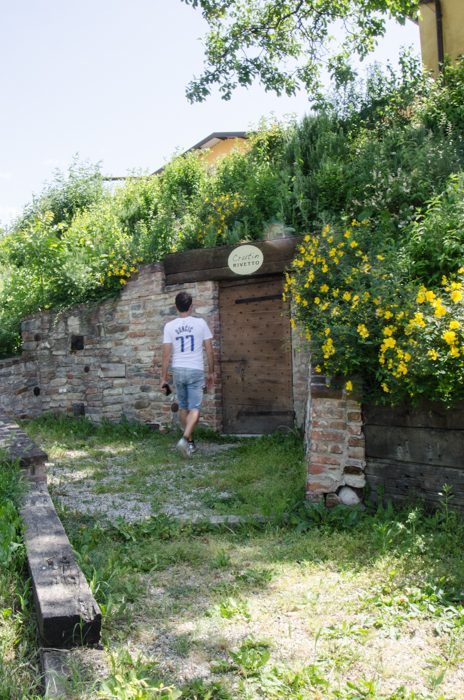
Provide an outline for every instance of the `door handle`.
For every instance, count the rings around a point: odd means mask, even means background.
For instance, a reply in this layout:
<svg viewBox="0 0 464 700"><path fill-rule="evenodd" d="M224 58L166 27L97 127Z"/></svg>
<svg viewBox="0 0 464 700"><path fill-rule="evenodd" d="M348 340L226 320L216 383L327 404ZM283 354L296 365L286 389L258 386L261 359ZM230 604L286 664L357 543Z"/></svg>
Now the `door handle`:
<svg viewBox="0 0 464 700"><path fill-rule="evenodd" d="M247 363L247 360L243 359L239 362L239 363L236 370L237 373L240 373L241 369L241 365L243 364L243 365ZM243 370L242 371L243 373Z"/></svg>

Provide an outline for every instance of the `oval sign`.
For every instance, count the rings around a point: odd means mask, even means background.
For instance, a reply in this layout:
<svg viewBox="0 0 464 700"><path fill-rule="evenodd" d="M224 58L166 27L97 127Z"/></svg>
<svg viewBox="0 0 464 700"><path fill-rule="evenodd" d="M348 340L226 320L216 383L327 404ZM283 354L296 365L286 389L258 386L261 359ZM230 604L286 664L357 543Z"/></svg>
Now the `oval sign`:
<svg viewBox="0 0 464 700"><path fill-rule="evenodd" d="M255 246L246 244L233 250L230 254L228 260L228 266L235 274L246 275L251 274L256 271L262 266L264 258L261 250Z"/></svg>

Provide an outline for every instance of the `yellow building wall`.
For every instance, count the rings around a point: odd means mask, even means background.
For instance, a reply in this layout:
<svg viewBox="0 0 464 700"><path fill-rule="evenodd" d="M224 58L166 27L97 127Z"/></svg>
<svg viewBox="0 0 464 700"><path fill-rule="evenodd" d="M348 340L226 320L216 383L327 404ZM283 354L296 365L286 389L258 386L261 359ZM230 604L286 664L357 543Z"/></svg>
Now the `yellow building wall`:
<svg viewBox="0 0 464 700"><path fill-rule="evenodd" d="M207 160L208 165L213 165L218 158L222 156L227 155L231 152L233 148L237 148L243 150L249 145L247 139L242 139L238 138L236 139L224 139L206 151L201 157Z"/></svg>
<svg viewBox="0 0 464 700"><path fill-rule="evenodd" d="M464 53L464 0L441 0L444 49L444 53L450 55L453 60ZM428 69L433 70L434 74L438 77L438 62L435 1L420 5L421 17L419 23L422 61Z"/></svg>

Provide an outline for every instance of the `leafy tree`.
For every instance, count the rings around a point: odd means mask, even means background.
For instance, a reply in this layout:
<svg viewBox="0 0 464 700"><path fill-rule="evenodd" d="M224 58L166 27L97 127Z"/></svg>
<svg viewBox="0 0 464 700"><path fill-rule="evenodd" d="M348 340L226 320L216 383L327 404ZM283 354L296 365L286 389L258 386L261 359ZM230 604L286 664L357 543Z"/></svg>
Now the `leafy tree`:
<svg viewBox="0 0 464 700"><path fill-rule="evenodd" d="M192 81L187 88L187 97L192 102L203 102L211 93L212 86L218 85L224 99L228 100L236 86L248 86L258 79L266 90L281 94L293 95L302 87L313 96L320 93L321 85L320 69L324 62L338 85L345 83L355 75L348 59L354 54L363 59L373 50L379 37L385 34L387 13L403 24L408 17L418 15L419 0L240 0L182 0L195 8L200 8L210 27L205 39L206 68L202 76ZM332 50L330 33L335 22L342 23L346 32L342 45Z"/></svg>
<svg viewBox="0 0 464 700"><path fill-rule="evenodd" d="M54 173L54 180L50 183L46 183L40 195L34 196L31 203L26 206L23 213L10 228L18 231L29 225L38 215L43 215L47 211L53 213L53 224L69 223L77 212L89 206L100 199L104 192L104 181L100 171L101 163L91 164L86 161L81 163L76 155L66 173L56 169Z"/></svg>

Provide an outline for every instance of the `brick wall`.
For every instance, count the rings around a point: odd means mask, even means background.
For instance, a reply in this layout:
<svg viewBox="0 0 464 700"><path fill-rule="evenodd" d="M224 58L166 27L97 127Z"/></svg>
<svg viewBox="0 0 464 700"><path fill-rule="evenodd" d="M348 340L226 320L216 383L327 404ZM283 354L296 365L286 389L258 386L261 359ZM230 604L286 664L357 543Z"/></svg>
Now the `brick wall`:
<svg viewBox="0 0 464 700"><path fill-rule="evenodd" d="M306 499L317 503L328 493L336 493L343 486L349 486L355 489L362 489L365 484L365 443L362 427L361 405L347 394L344 381L340 386L332 386L328 378L318 375L311 376L308 418L306 426L306 449L308 460L308 472L306 488Z"/></svg>

